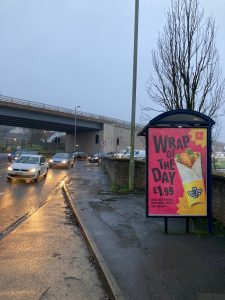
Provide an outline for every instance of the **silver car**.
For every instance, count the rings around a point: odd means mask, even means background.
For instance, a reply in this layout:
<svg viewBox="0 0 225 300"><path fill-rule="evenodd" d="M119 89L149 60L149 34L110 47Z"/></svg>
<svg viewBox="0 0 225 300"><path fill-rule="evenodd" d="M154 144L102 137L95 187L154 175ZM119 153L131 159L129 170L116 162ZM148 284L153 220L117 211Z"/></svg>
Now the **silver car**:
<svg viewBox="0 0 225 300"><path fill-rule="evenodd" d="M72 154L70 153L56 153L49 161L49 167L61 167L72 168L74 164L74 159Z"/></svg>
<svg viewBox="0 0 225 300"><path fill-rule="evenodd" d="M48 164L44 157L41 155L21 155L19 158L8 167L6 177L7 175L7 180L10 181L13 179L20 179L27 180L38 181L39 177L44 176L46 176L48 172Z"/></svg>

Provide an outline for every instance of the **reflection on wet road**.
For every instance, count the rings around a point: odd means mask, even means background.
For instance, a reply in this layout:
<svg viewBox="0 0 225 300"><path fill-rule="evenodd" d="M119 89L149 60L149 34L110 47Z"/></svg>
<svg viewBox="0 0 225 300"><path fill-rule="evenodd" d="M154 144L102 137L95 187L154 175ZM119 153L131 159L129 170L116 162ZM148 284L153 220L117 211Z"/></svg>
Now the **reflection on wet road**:
<svg viewBox="0 0 225 300"><path fill-rule="evenodd" d="M61 180L71 173L72 169L69 170L65 169L49 169L49 171L46 180L44 177L40 179L40 181L36 183L30 182L29 181L25 182L21 180L14 180L11 182L7 182L6 177L6 171L9 163L2 159L0 161L0 215L1 213L0 222L0 233L35 208L39 207L48 197L48 196L54 192Z"/></svg>

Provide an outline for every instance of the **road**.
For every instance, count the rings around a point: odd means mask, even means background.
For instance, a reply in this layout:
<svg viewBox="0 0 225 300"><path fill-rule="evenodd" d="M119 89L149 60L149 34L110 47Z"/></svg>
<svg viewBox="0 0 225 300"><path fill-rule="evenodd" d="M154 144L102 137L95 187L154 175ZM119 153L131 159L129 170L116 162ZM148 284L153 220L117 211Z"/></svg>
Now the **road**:
<svg viewBox="0 0 225 300"><path fill-rule="evenodd" d="M88 249L69 207L64 198L61 188L61 182L72 173L76 173L76 166L71 169L50 169L46 179L43 179L37 183L25 183L22 181L15 181L8 183L5 176L6 170L9 164L5 159L0 158L0 209L1 213L0 252L0 300L17 300L32 299L36 300L53 299L57 300L66 299L70 300L74 299L81 300L109 299L105 290L97 274L94 259Z"/></svg>
<svg viewBox="0 0 225 300"><path fill-rule="evenodd" d="M62 169L50 168L46 179L42 177L38 183L25 182L20 180L14 180L11 182L7 182L6 177L6 171L9 164L6 157L0 157L0 209L1 213L0 224L0 239L4 236L30 214L45 203L45 202L50 195L53 194L60 185L60 182L68 176L72 170Z"/></svg>

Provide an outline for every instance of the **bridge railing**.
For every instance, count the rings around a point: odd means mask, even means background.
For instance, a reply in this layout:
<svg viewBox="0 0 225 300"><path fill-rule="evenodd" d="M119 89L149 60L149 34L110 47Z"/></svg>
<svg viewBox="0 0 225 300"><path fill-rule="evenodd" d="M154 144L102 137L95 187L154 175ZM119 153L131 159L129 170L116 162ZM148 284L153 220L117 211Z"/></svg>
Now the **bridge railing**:
<svg viewBox="0 0 225 300"><path fill-rule="evenodd" d="M28 106L36 108L41 108L47 110L55 111L74 115L75 114L75 110L47 104L26 100L21 99L2 95L0 95L0 101L5 102L17 104L25 106ZM130 122L121 120L120 119L112 118L100 115L88 113L77 110L75 115L79 116L93 119L117 123L122 124L126 124L124 125L130 126ZM143 127L144 126L139 124L139 126Z"/></svg>

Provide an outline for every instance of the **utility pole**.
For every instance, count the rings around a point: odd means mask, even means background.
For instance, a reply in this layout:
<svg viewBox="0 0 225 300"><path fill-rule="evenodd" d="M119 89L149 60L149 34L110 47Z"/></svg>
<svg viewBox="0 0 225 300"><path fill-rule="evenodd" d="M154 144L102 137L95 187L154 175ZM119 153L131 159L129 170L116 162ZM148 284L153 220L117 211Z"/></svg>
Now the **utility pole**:
<svg viewBox="0 0 225 300"><path fill-rule="evenodd" d="M134 41L133 62L133 73L132 94L132 101L131 122L131 132L130 147L130 151L129 172L129 189L130 191L134 190L134 175L135 170L134 157L135 135L135 125L136 105L136 95L137 75L137 60L138 40L138 25L139 5L139 0L135 0L135 10L134 31Z"/></svg>

